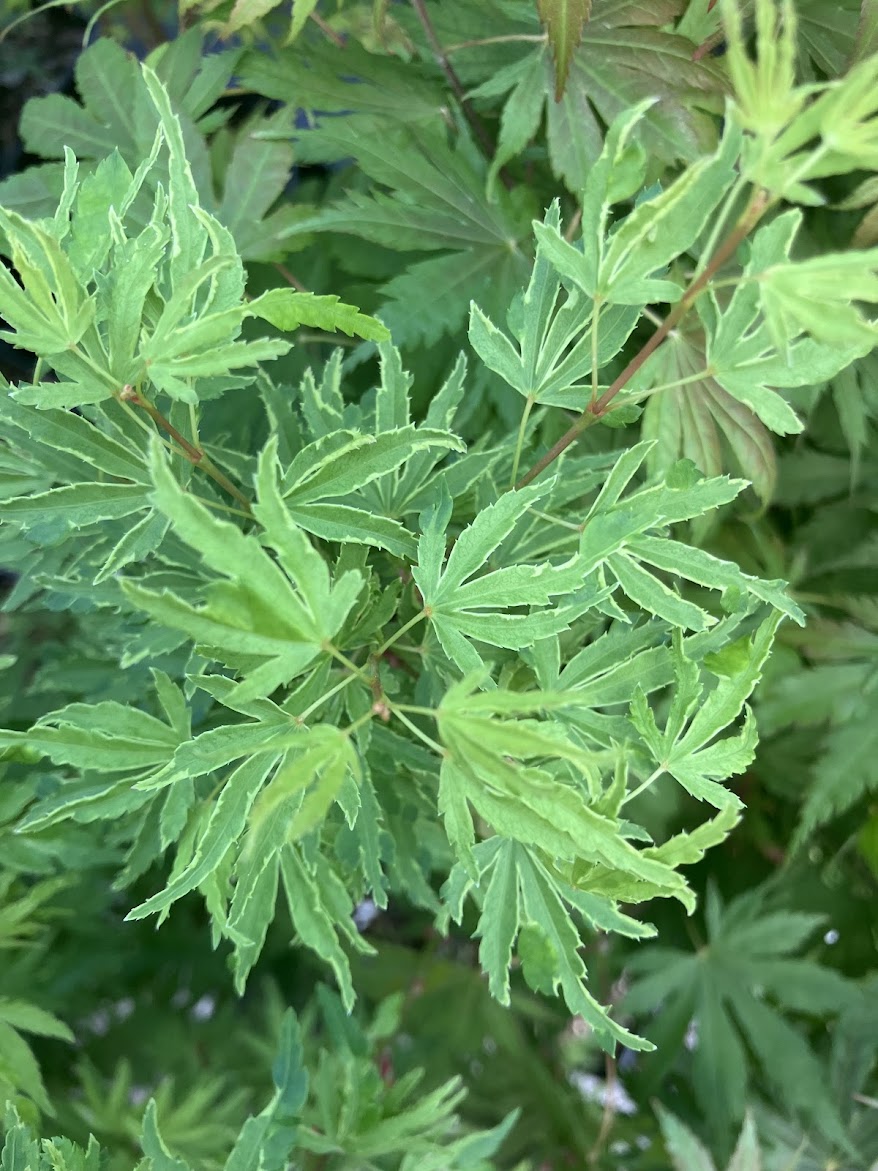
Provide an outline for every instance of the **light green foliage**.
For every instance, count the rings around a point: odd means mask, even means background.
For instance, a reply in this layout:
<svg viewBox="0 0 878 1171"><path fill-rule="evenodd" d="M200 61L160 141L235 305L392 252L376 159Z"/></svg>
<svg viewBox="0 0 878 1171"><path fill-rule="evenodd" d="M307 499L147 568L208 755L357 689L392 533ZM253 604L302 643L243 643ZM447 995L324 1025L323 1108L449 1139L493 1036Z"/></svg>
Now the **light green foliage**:
<svg viewBox="0 0 878 1171"><path fill-rule="evenodd" d="M0 398L0 561L17 575L5 591L0 664L0 939L0 1089L11 1098L1 1171L259 1171L485 1171L547 1167L769 1171L799 1150L852 1165L875 1156L870 901L878 865L876 687L875 368L878 250L853 243L846 209L866 206L877 161L878 55L856 51L847 5L823 46L814 4L604 0L426 0L412 4L209 2L179 6L191 28L138 61L104 36L78 56L75 99L52 93L26 106L24 144L46 163L0 183L2 341L36 362L32 377L3 377ZM52 1110L66 1139L38 1139ZM598 1094L576 1090L586 1072L601 1071ZM243 43L207 53L215 32ZM728 56L708 53L724 28Z"/></svg>
<svg viewBox="0 0 878 1171"><path fill-rule="evenodd" d="M688 630L707 630L717 618L664 584L655 570L738 595L737 614L763 603L799 618L778 584L758 582L727 563L667 538L665 529L732 501L741 485L702 479L683 464L661 482L629 491L649 447L640 444L619 456L585 515L581 534L545 558L523 541L523 524L537 504L564 519L570 503L552 478L512 494L483 477L482 508L446 553L455 507L452 463L419 520L412 504L436 462L419 454L463 447L452 432L411 425L407 379L394 352L387 350L369 431L358 431L341 403L314 402L313 441L302 444L281 472L278 435L259 454L248 532L184 490L156 438L142 454L142 485L123 498L97 484L63 507L68 530L150 509L164 521L155 536L183 551L165 562L161 550L115 586L109 596L192 642L203 660L231 671L236 681L207 671L202 684L221 704L207 729L197 736L115 703L71 706L45 716L20 742L60 764L103 775L103 789L89 790L90 817L108 815L127 785L133 810L163 804L161 844L178 843L169 884L130 914L166 913L174 901L196 888L203 891L217 932L235 942L242 984L270 918L280 875L298 934L333 965L350 1006L354 992L338 932L360 947L360 938L333 919L351 900L336 859L318 849L337 813L370 851L357 861L362 883L382 870L382 854L364 820L382 815L360 792L385 765L366 721L398 712L403 732L414 731L399 682L384 681L379 647L398 606L401 622L425 624L425 682L437 701L426 711L451 755L431 758L439 799L465 860L473 859L468 803L505 837L567 869L575 884L612 900L636 891L690 898L679 875L630 844L613 811L592 809L625 757L598 737L532 718L546 705L589 709L583 693L544 701L539 692L489 691L482 723L473 718L478 701L449 680L476 669L491 690L505 651L520 651L571 628L598 604L621 616L614 589L646 612ZM151 384L170 398L198 398L199 381L185 384L162 354L218 337L211 322L260 312L285 325L315 304L300 294L279 292L242 307L235 253L204 257L212 241L229 248L216 221L181 211L196 197L175 120L160 87L148 75L169 143L168 255L169 296L148 345ZM735 720L755 681L776 623L770 621L742 671L727 673L681 739L682 727L699 695L688 665L676 684L685 715L672 715L662 742L636 699L628 738L642 736L657 762L692 791L723 805L715 780L741 770L752 756L752 730L707 746ZM343 537L414 557L416 530L415 596L375 593L375 573L360 556L330 549ZM7 505L7 517L26 528L46 510L57 518L63 488ZM191 325L177 326L193 295L219 304ZM560 903L556 954L575 946L577 935ZM66 804L50 806L53 820L82 810L82 788L75 783ZM586 995L571 975L556 970L572 1010ZM246 342L208 351L215 374ZM363 517L360 535L343 531L350 514ZM458 391L452 382L443 421L448 426ZM217 778L208 798L197 799L198 785ZM501 990L507 983L506 963L492 975ZM428 790L421 792L421 816L429 815ZM331 543L320 550L304 529ZM290 688L287 698L266 703L281 688ZM243 726L234 711L259 720ZM549 279L548 301L559 291Z"/></svg>

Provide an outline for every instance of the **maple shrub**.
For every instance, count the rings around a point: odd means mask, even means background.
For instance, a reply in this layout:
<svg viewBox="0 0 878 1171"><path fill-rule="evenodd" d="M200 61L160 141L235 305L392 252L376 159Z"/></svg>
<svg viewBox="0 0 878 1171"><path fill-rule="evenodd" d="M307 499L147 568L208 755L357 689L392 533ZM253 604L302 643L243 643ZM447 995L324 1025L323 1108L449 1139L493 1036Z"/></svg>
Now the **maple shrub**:
<svg viewBox="0 0 878 1171"><path fill-rule="evenodd" d="M0 668L0 1096L6 1105L1 1171L486 1171L567 1168L691 1171L878 1168L878 807L878 510L875 424L878 417L878 7L813 0L411 0L183 1L146 6L169 39L140 52L122 6L86 4L74 86L26 102L19 135L34 163L0 182L0 337L22 365L0 394L0 562L6 573ZM17 4L7 44L27 25L28 5Z"/></svg>

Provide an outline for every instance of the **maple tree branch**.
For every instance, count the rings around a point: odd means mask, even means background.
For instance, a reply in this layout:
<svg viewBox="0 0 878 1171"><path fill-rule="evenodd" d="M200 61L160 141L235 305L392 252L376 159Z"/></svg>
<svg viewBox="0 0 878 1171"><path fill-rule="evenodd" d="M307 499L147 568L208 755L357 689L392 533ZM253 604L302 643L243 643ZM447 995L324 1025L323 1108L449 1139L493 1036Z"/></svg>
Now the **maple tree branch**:
<svg viewBox="0 0 878 1171"><path fill-rule="evenodd" d="M424 0L411 0L412 4L437 63L444 74L459 103L469 125L487 156L491 159L495 152L494 144L483 123L466 96L465 90L437 35ZM499 174L500 178L507 190L511 190L514 184L509 175L501 168Z"/></svg>
<svg viewBox="0 0 878 1171"><path fill-rule="evenodd" d="M753 229L769 205L770 199L769 193L759 189L752 196L734 227L718 248L705 268L696 276L664 320L602 395L589 404L575 420L569 429L529 470L515 485L516 490L528 485L552 463L589 427L607 413L612 401L679 323L719 269L731 258L738 247Z"/></svg>

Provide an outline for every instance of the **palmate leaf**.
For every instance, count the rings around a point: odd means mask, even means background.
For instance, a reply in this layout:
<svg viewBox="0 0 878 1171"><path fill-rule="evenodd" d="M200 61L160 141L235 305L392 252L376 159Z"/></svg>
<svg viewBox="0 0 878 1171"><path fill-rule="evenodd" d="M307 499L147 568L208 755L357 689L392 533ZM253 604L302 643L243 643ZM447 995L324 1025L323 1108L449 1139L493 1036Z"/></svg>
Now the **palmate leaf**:
<svg viewBox="0 0 878 1171"><path fill-rule="evenodd" d="M28 102L23 115L22 134L30 152L42 158L63 157L65 146L73 150L79 158L97 160L117 147L132 167L149 154L157 125L156 115L144 86L137 60L110 38L99 38L77 58L76 82L84 107L71 99L54 94ZM235 50L207 58L201 56L202 33L195 28L168 45L165 51L154 55L147 64L154 67L190 126L208 112L222 93L235 68L240 52ZM206 177L206 154L199 161L205 170L198 178ZM209 191L209 183L199 184Z"/></svg>
<svg viewBox="0 0 878 1171"><path fill-rule="evenodd" d="M866 980L863 1000L845 1007L832 1029L828 1073L833 1099L845 1121L845 1143L829 1140L808 1122L784 1116L778 1109L759 1109L758 1116L761 1137L771 1158L783 1163L797 1157L804 1168L824 1168L835 1163L841 1171L856 1171L862 1165L870 1165L878 1152L878 1134L875 1127L875 1099L871 1092L877 1034L874 1017L869 1008L877 986L873 975Z"/></svg>
<svg viewBox="0 0 878 1171"><path fill-rule="evenodd" d="M517 650L568 626L573 618L593 604L600 589L582 587L586 576L576 556L563 564L509 565L477 576L529 507L552 488L551 480L515 493L508 493L482 512L458 538L443 568L447 529L453 504L447 490L421 519L422 534L418 544L418 563L411 572L419 588L429 622L447 656L465 673L484 666L470 639ZM511 608L529 606L528 614L510 613ZM551 605L556 598L564 598L564 604Z"/></svg>
<svg viewBox="0 0 878 1171"><path fill-rule="evenodd" d="M856 303L878 303L878 247L861 252L828 254L790 264L771 267L761 273L759 286L763 309L775 344L782 350L785 339L803 332L826 347L850 347L856 356L873 348L878 338L878 330L872 321L866 318Z"/></svg>
<svg viewBox="0 0 878 1171"><path fill-rule="evenodd" d="M398 344L409 344L457 328L464 320L471 298L492 309L505 304L528 272L530 198L525 191L514 195L502 191L492 203L484 191L484 164L470 143L461 140L453 150L441 133L413 127L386 129L374 136L361 134L351 127L334 124L320 130L321 137L336 144L339 157L354 157L363 173L378 186L369 196L352 190L347 199L319 211L299 224L298 231L351 233L396 250L438 251L454 253L426 261L391 281L384 289L387 299L381 314ZM421 312L429 292L430 312Z"/></svg>
<svg viewBox="0 0 878 1171"><path fill-rule="evenodd" d="M690 900L684 880L671 869L639 852L621 835L618 821L593 810L585 797L596 795L601 766L607 764L601 755L580 747L560 724L503 718L546 709L575 708L580 701L576 694L490 692L475 696L478 677L474 675L449 689L436 715L440 735L449 752L443 766L440 796L447 810L453 809L454 839L463 844L463 865L472 866L467 840L473 837L466 824L466 801L500 834L542 850L552 858L604 866L651 885L653 893ZM558 762L567 762L575 779L570 780L558 773ZM525 763L535 759L556 762L535 767Z"/></svg>
<svg viewBox="0 0 878 1171"><path fill-rule="evenodd" d="M524 297L514 302L508 315L513 341L497 328L473 301L470 309L469 340L484 364L532 403L582 409L592 386L584 380L592 373L595 356L599 369L617 355L638 321L639 310L626 306L614 307L595 317L593 300L573 287L560 301L562 284L558 269L552 263L552 242L561 239L559 206L556 200L548 209L538 239L536 258Z"/></svg>
<svg viewBox="0 0 878 1171"><path fill-rule="evenodd" d="M335 505L309 504L304 513L299 507L293 514L307 528L326 538L375 544L412 561L416 559L416 540L397 518L412 517L437 498L443 484L455 496L464 494L477 480L487 474L497 454L475 451L447 462L445 457L465 450L462 442L453 432L454 417L465 393L466 360L462 353L437 393L433 396L421 426L412 427L411 376L403 368L399 349L384 342L379 344L380 382L374 393L357 406L345 405L341 392L341 353L329 362L319 388L310 373L302 382L302 408L306 426L319 442L309 445L315 460L351 465L355 479L347 479L349 501ZM344 424L358 429L348 437L351 450L345 451L346 436L337 430ZM302 453L296 456L296 466L308 465ZM331 445L337 440L341 445L336 456Z"/></svg>
<svg viewBox="0 0 878 1171"><path fill-rule="evenodd" d="M61 764L98 773L147 773L168 763L180 741L180 733L164 722L140 710L108 700L97 704L73 703L42 716L29 732L0 732L0 743L21 743Z"/></svg>
<svg viewBox="0 0 878 1171"><path fill-rule="evenodd" d="M800 848L814 832L848 810L878 787L878 731L872 718L872 693L876 676L876 639L869 631L858 626L816 622L812 633L826 658L840 658L840 662L816 662L778 680L763 697L758 710L768 735L783 729L824 726L813 761L809 761L810 784L804 792L800 823L792 844Z"/></svg>
<svg viewBox="0 0 878 1171"><path fill-rule="evenodd" d="M26 1094L40 1110L52 1114L52 1107L47 1094L36 1058L21 1033L51 1037L73 1043L74 1036L66 1025L50 1013L29 1002L0 996L0 1084L9 1092Z"/></svg>
<svg viewBox="0 0 878 1171"><path fill-rule="evenodd" d="M419 453L432 452L439 457L450 449L462 449L461 441L449 432L408 424L367 434L348 431L331 431L300 450L286 468L283 480L285 506L292 520L306 530L328 540L375 545L404 558L413 559L416 553L415 537L390 512L401 512L379 494L364 494L363 490L376 481L380 484Z"/></svg>
<svg viewBox="0 0 878 1171"><path fill-rule="evenodd" d="M220 390L247 381L230 375L231 371L285 353L290 347L281 341L237 341L249 308L243 301L245 274L230 233L202 209L179 118L174 112L168 92L148 66L142 66L142 85L157 114L157 127L151 148L133 175L116 153L80 184L74 157L67 153L64 189L54 220L34 223L0 208L0 227L5 232L23 290L4 268L0 280L11 284L6 318L14 331L3 336L43 357L62 381L18 388L18 401L45 407L66 408L101 402L120 393L124 386L147 382L176 399L196 404L198 380L221 378ZM167 193L157 187L149 223L129 239L122 224L157 159L162 142L167 148ZM157 295L161 308L157 314L151 302Z"/></svg>
<svg viewBox="0 0 878 1171"><path fill-rule="evenodd" d="M707 111L720 112L726 83L721 68L709 59L693 61L691 44L686 38L663 30L676 16L679 8L672 0L663 0L647 5L634 5L622 0L594 0L589 21L582 27L581 42L563 57L569 65L562 95L556 93L557 76L549 50L543 46L515 62L496 69L471 93L488 98L511 92L503 113L493 173L525 147L539 130L545 108L547 146L552 170L578 198L590 172L602 149L604 130L622 111L647 99L659 99L646 114L636 134L644 147L667 163L698 158L712 148L716 140L715 124ZM580 10L586 5L570 0L569 8Z"/></svg>
<svg viewBox="0 0 878 1171"><path fill-rule="evenodd" d="M629 960L633 980L622 1006L638 1016L662 1006L651 1032L657 1041L663 1032L660 1054L666 1045L666 1059L654 1063L651 1077L661 1077L661 1068L675 1050L663 1020L682 1036L692 1019L696 1021L697 1037L691 1060L693 1090L711 1128L723 1129L742 1119L751 1075L744 1041L772 1091L788 1109L806 1114L821 1133L847 1147L844 1126L831 1100L823 1068L797 1029L777 1009L785 1008L820 1016L833 1015L860 1001L858 989L835 971L793 956L819 925L820 917L799 912L767 909L765 891L757 888L724 907L715 890L709 891L706 916L707 942L695 953L664 947L641 952ZM791 1060L796 1060L797 1078L785 1077Z"/></svg>
<svg viewBox="0 0 878 1171"><path fill-rule="evenodd" d="M5 500L0 506L0 516L29 534L31 540L53 543L72 531L89 530L97 538L106 519L141 515L127 530L128 541L122 538L97 574L98 582L115 571L126 561L149 552L164 534L161 520L157 524L148 495L149 476L139 438L127 445L78 413L24 406L9 394L0 393L0 414L8 440L14 444L19 457L30 457L34 470L43 469L44 482L16 485L10 481ZM27 496L18 494L25 485L30 489Z"/></svg>
<svg viewBox="0 0 878 1171"><path fill-rule="evenodd" d="M653 475L664 472L679 459L688 459L706 475L715 477L728 469L740 472L765 504L773 495L777 474L774 446L768 429L747 403L738 399L721 384L710 370L703 343L696 332L679 329L663 344L629 385L636 399L638 388L663 387L656 393L649 395L643 415L642 436L656 441L647 458L647 466ZM757 392L749 382L746 395L752 402ZM686 385L673 385L685 380Z"/></svg>
<svg viewBox="0 0 878 1171"><path fill-rule="evenodd" d="M683 292L677 283L661 278L669 263L692 247L732 184L741 143L741 133L729 125L716 152L693 163L663 191L642 201L606 236L610 206L624 196L626 186L642 176L636 157L633 168L625 156L626 144L651 104L643 101L615 118L601 155L583 190L583 237L578 247L568 242L554 226L535 224L535 232L549 259L562 276L604 304L641 306L648 301L677 301Z"/></svg>
<svg viewBox="0 0 878 1171"><path fill-rule="evenodd" d="M524 976L542 992L556 992L560 988L569 1010L589 1022L601 1044L611 1050L618 1041L634 1049L650 1048L649 1044L620 1026L588 991L586 984L587 972L579 951L582 941L577 921L596 926L588 911L592 910L599 920L603 913L615 914L611 902L593 894L586 897L559 879L533 849L498 835L474 847L475 874L470 877L460 864L454 867L442 891L445 902L439 925L445 924L451 918L460 923L467 894L478 889L481 912L475 935L480 937L479 964L488 976L491 991L501 1004L510 1004L509 969L515 947L524 963ZM652 929L617 914L616 929L636 937L650 934Z"/></svg>
<svg viewBox="0 0 878 1171"><path fill-rule="evenodd" d="M723 478L701 479L692 466L684 462L671 469L663 483L650 484L627 496L622 494L649 453L651 445L647 440L622 453L586 516L579 545L583 571L592 575L604 566L631 600L648 612L684 629L705 630L717 620L696 604L672 592L655 573L655 569L715 590L737 592L760 599L801 623L804 617L800 608L786 596L783 582L764 581L743 574L736 564L722 561L699 549L663 536L651 535L650 531L704 514L736 498L744 483Z"/></svg>
<svg viewBox="0 0 878 1171"><path fill-rule="evenodd" d="M215 796L188 811L176 830L167 833L167 841L178 839L177 853L167 886L130 911L127 918L137 920L156 913L164 919L173 903L197 888L205 897L217 938L227 937L234 946L235 986L243 993L247 977L261 950L269 924L274 916L279 877L283 880L295 929L303 945L312 948L333 967L348 1008L354 1002L348 960L338 941L339 933L364 954L371 950L352 925L344 926L353 911L344 885L323 857L305 862L293 844L320 826L342 785L361 768L347 733L326 724L309 730L263 701L242 706L256 708L273 718L251 723L221 726L182 740L168 765L143 778L137 787L151 795L161 788L167 792L166 807L197 778L223 770L230 763L240 762L215 789ZM218 692L236 703L234 687L222 688Z"/></svg>
<svg viewBox="0 0 878 1171"><path fill-rule="evenodd" d="M282 47L270 55L256 49L245 54L240 65L241 84L268 98L315 113L348 115L360 135L372 134L379 137L388 127L410 122L440 127L448 98L443 87L393 56L378 56L348 37L342 50L327 39L319 38L291 47ZM338 159L331 139L324 143L322 132L300 136L298 151L304 161L325 161ZM354 84L356 88L356 102L351 101Z"/></svg>
<svg viewBox="0 0 878 1171"><path fill-rule="evenodd" d="M295 768L282 784L284 789L266 816L254 814L241 841L234 867L235 882L227 907L223 905L215 927L234 945L233 966L236 990L242 994L249 974L260 954L269 925L273 921L279 885L282 881L295 932L303 945L315 951L332 968L348 1011L355 1003L349 959L340 941L364 955L373 951L354 925L352 899L341 877L322 853L306 860L296 845L288 840L290 826L303 807L303 793L288 782L295 779ZM305 772L306 784L314 775Z"/></svg>
<svg viewBox="0 0 878 1171"><path fill-rule="evenodd" d="M817 80L818 76L835 78L843 74L851 61L868 52L868 41L862 53L856 52L859 46L858 25L862 6L860 0L841 0L829 10L818 0L795 0L798 61L801 73L810 80ZM722 44L722 7L707 0L699 0L688 6L676 27L677 32L688 37L701 50L701 54ZM742 0L739 6L746 17L752 18L752 1Z"/></svg>
<svg viewBox="0 0 878 1171"><path fill-rule="evenodd" d="M223 28L223 36L228 37L256 23L278 6L279 0L234 0L231 11Z"/></svg>
<svg viewBox="0 0 878 1171"><path fill-rule="evenodd" d="M289 142L270 137L273 126L271 119L256 118L250 121L233 134L224 129L214 140L211 153L217 170L224 163L221 194L215 205L207 204L232 235L242 260L279 260L294 248L286 239L286 233L308 209L281 200L289 182L295 153Z"/></svg>
<svg viewBox="0 0 878 1171"><path fill-rule="evenodd" d="M348 773L360 771L348 734L330 726L320 726L307 733L303 728L288 728L286 736L250 755L244 742L234 753L248 758L229 775L206 817L202 817L202 828L197 842L184 855L184 866L176 865L166 888L129 912L128 918L137 919L166 911L176 900L205 883L230 854L234 855L246 829L251 838L260 836L260 826L271 824L271 834L277 834L280 822L285 843L293 843L322 823ZM284 744L289 745L282 765L270 780L264 784L281 757ZM225 930L226 922L221 922L218 929ZM221 729L227 736L233 729Z"/></svg>
<svg viewBox="0 0 878 1171"><path fill-rule="evenodd" d="M692 795L721 809L741 807L738 798L718 783L744 771L755 757L756 729L746 702L759 680L781 617L776 611L744 645L731 646L713 663L720 679L705 698L697 667L678 650L677 665L677 686L664 731L660 732L642 689L638 687L631 708L631 719L657 767L652 774L653 779L666 771ZM718 739L719 735L733 725L743 709L746 719L740 733Z"/></svg>
<svg viewBox="0 0 878 1171"><path fill-rule="evenodd" d="M557 204L550 207L542 224L534 224L538 250L527 293L509 309L508 320L515 341L502 334L478 307L472 306L468 337L484 363L530 401L584 409L586 376L591 375L589 392L595 393L599 371L616 356L637 323L645 301L677 300L681 293L677 283L657 278L672 260L692 246L732 183L740 136L729 130L716 153L689 167L667 190L640 204L608 233L612 206L635 193L643 182L643 153L633 150L632 135L651 103L645 102L619 116L609 130L601 156L591 170L583 194L583 238L574 245L562 236ZM563 281L568 293L558 307Z"/></svg>
<svg viewBox="0 0 878 1171"><path fill-rule="evenodd" d="M706 331L691 327L676 332L650 357L628 386L635 402L649 394L644 419L644 436L657 440L647 463L654 472L665 468L676 455L691 459L706 475L722 471L724 457L722 441L763 500L770 498L775 482L775 456L766 430L787 435L801 430L803 424L779 388L803 387L831 378L857 358L863 348L833 346L805 337L784 338L780 351L767 322L760 315L760 295L756 278L771 262L785 262L800 220L799 212L781 216L756 233L742 282L722 309L712 294L698 301L698 311Z"/></svg>
<svg viewBox="0 0 878 1171"><path fill-rule="evenodd" d="M194 27L145 59L169 92L173 108L181 121L186 146L199 194L199 202L230 230L244 259L275 259L285 235L300 213L289 205L272 210L287 185L293 160L290 143L271 136L273 119L252 119L235 131L223 129L208 149L205 136L228 117L216 104L231 79L242 53L238 48L202 56L203 31ZM26 102L21 131L31 153L40 158L62 158L65 146L73 150L87 175L117 150L132 172L150 155L158 124L155 109L145 86L139 63L111 38L99 38L77 57L76 80L82 104L56 94ZM54 163L23 171L0 183L0 204L32 216L53 214L61 185L61 167ZM161 160L151 167L145 181L151 192L164 177ZM133 215L141 228L149 213L142 200ZM221 191L214 197L214 176Z"/></svg>
<svg viewBox="0 0 878 1171"><path fill-rule="evenodd" d="M129 580L122 584L128 600L171 628L183 630L212 656L246 674L234 692L240 701L264 696L302 672L322 653L324 644L339 629L361 590L361 575L350 571L332 585L325 562L290 518L281 499L270 453L261 461L259 513L265 516L267 540L277 551L283 570L271 559L254 536L244 535L236 525L218 519L178 486L156 444L151 457L155 506L169 519L176 533L196 551L218 578L208 585L197 606L167 591L159 592Z"/></svg>
<svg viewBox="0 0 878 1171"><path fill-rule="evenodd" d="M674 1171L716 1171L715 1165L707 1149L690 1129L675 1116L657 1104L656 1108L666 1149L671 1159ZM762 1160L757 1132L752 1116L748 1111L734 1151L726 1171L762 1171Z"/></svg>

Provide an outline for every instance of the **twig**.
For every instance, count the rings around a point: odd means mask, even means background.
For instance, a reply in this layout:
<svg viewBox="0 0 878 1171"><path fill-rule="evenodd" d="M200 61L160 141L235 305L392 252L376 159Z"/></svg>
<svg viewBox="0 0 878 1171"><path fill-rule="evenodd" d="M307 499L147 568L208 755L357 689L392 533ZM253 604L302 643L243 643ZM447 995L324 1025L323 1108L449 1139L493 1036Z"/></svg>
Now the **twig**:
<svg viewBox="0 0 878 1171"><path fill-rule="evenodd" d="M286 281L290 285L298 291L303 292L309 291L305 287L286 266L276 261L273 266Z"/></svg>
<svg viewBox="0 0 878 1171"><path fill-rule="evenodd" d="M193 464L202 468L207 475L239 502L248 515L252 514L249 500L225 474L213 464L204 451L196 447L177 430L154 405L140 395L130 384L126 384L117 396L121 402L142 408L158 426L165 431L180 447L182 455Z"/></svg>
<svg viewBox="0 0 878 1171"><path fill-rule="evenodd" d="M586 407L567 431L531 468L514 486L519 489L532 482L552 463L590 426L607 412L612 401L677 325L718 270L729 260L743 240L748 236L768 206L769 194L764 190L755 192L735 226L717 250L708 264L689 286L679 301L641 349L602 395Z"/></svg>
<svg viewBox="0 0 878 1171"><path fill-rule="evenodd" d="M310 18L326 37L334 43L337 47L342 48L346 47L344 37L334 30L315 10L310 13Z"/></svg>
<svg viewBox="0 0 878 1171"><path fill-rule="evenodd" d="M428 42L440 67L459 102L467 121L485 153L489 158L493 157L495 150L492 140L480 118L469 102L462 84L438 38L426 7L424 0L411 0ZM511 190L514 184L508 174L501 168L499 175L507 190Z"/></svg>
<svg viewBox="0 0 878 1171"><path fill-rule="evenodd" d="M605 1054L605 1083L603 1112L599 1131L594 1144L587 1157L589 1164L593 1166L597 1164L615 1120L616 1111L615 1096L617 1077L616 1062L613 1056Z"/></svg>
<svg viewBox="0 0 878 1171"><path fill-rule="evenodd" d="M564 234L564 238L568 242L572 241L581 222L582 216L582 209L578 206Z"/></svg>

